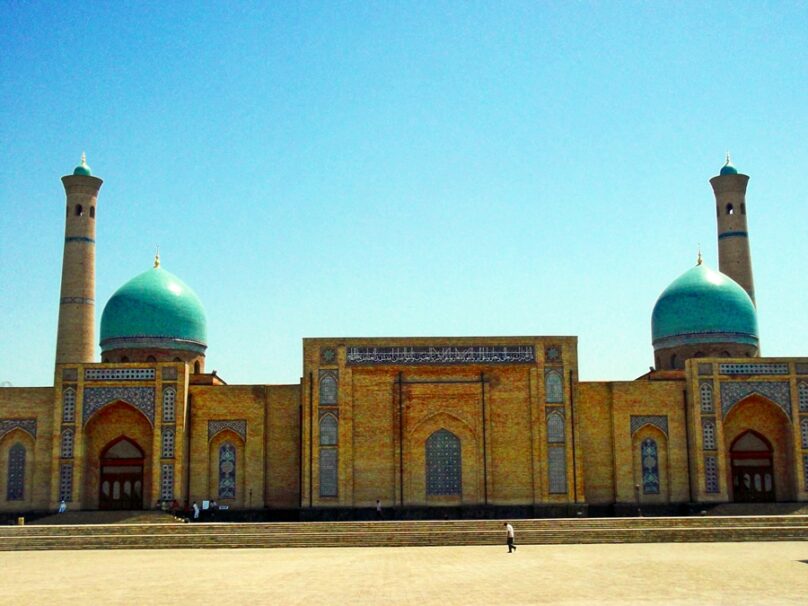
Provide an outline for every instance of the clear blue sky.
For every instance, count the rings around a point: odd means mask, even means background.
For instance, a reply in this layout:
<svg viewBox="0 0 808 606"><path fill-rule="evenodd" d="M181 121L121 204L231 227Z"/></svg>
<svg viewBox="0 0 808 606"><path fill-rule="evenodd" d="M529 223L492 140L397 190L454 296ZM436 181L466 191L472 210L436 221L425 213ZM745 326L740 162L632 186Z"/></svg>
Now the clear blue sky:
<svg viewBox="0 0 808 606"><path fill-rule="evenodd" d="M301 373L301 338L308 336L578 335L581 379L633 379L653 364L649 318L656 298L669 282L693 265L700 242L708 265L717 266L714 203L708 180L720 170L726 149L750 180L747 204L764 355L808 355L808 7L807 3L670 2L311 3L19 2L1 1L0 15L0 380L19 385L48 385L52 379L64 224L62 175L71 172L85 149L94 174L104 179L98 210L97 321L108 298L127 280L150 267L158 243L164 267L195 288L207 308L209 331L208 365L231 383L296 383Z"/></svg>

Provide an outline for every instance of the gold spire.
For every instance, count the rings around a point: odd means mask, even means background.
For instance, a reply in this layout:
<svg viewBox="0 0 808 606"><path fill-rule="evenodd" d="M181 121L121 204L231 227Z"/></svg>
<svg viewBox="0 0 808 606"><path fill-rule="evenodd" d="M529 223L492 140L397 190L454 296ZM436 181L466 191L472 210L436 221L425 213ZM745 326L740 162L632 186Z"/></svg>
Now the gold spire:
<svg viewBox="0 0 808 606"><path fill-rule="evenodd" d="M730 153L731 152L727 151L726 156L726 165L730 165L731 163L731 158Z"/></svg>
<svg viewBox="0 0 808 606"><path fill-rule="evenodd" d="M159 268L160 266L159 248L158 244L154 260L154 268Z"/></svg>
<svg viewBox="0 0 808 606"><path fill-rule="evenodd" d="M83 150L81 158L81 166L86 167L87 167L86 154Z"/></svg>
<svg viewBox="0 0 808 606"><path fill-rule="evenodd" d="M697 265L702 265L703 261L702 256L700 245L699 243L698 248L697 261Z"/></svg>

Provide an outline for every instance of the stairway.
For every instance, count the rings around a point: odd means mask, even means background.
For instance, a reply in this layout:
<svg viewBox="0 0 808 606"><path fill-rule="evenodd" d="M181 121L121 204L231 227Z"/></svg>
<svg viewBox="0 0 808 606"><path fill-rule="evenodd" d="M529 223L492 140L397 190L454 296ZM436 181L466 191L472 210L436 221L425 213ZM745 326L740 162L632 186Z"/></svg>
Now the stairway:
<svg viewBox="0 0 808 606"><path fill-rule="evenodd" d="M96 524L79 526L41 525L0 527L0 550L107 549L356 547L491 545L505 544L502 521L483 520L456 521L303 522L245 523ZM547 519L513 520L518 544L635 543L670 542L719 542L808 540L808 516L785 516Z"/></svg>

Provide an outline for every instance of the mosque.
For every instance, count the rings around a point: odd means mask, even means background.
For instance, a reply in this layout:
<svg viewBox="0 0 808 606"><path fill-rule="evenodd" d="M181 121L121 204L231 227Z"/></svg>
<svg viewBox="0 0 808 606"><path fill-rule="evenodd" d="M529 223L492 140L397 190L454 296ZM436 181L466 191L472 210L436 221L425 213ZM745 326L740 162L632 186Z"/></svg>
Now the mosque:
<svg viewBox="0 0 808 606"><path fill-rule="evenodd" d="M96 210L101 182L83 160L63 181L66 194L65 238L53 387L0 389L0 513L54 510L63 499L71 509L149 509L159 504L213 499L233 510L292 511L303 519L349 515L380 502L401 512L490 512L516 510L539 516L639 504L645 507L765 501L808 501L808 358L760 358L746 203L747 179L728 161L710 182L716 199L719 272L699 261L663 290L652 312L653 369L634 381L579 381L576 336L436 338L304 338L301 382L289 385L230 385L204 368L207 344L205 310L193 290L159 263L123 285L104 306L100 326L100 362L95 353L95 250Z"/></svg>

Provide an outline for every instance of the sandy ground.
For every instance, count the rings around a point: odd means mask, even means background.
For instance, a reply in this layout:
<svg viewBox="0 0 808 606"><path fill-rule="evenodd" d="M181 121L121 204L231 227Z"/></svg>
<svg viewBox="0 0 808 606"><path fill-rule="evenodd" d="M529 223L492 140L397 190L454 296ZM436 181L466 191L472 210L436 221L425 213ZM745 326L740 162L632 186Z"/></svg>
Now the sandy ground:
<svg viewBox="0 0 808 606"><path fill-rule="evenodd" d="M808 542L776 542L768 543L744 543L523 546L509 556L505 547L429 547L407 548L155 550L17 552L0 552L0 604L191 604L343 604L413 604L422 605L561 604L808 604Z"/></svg>

